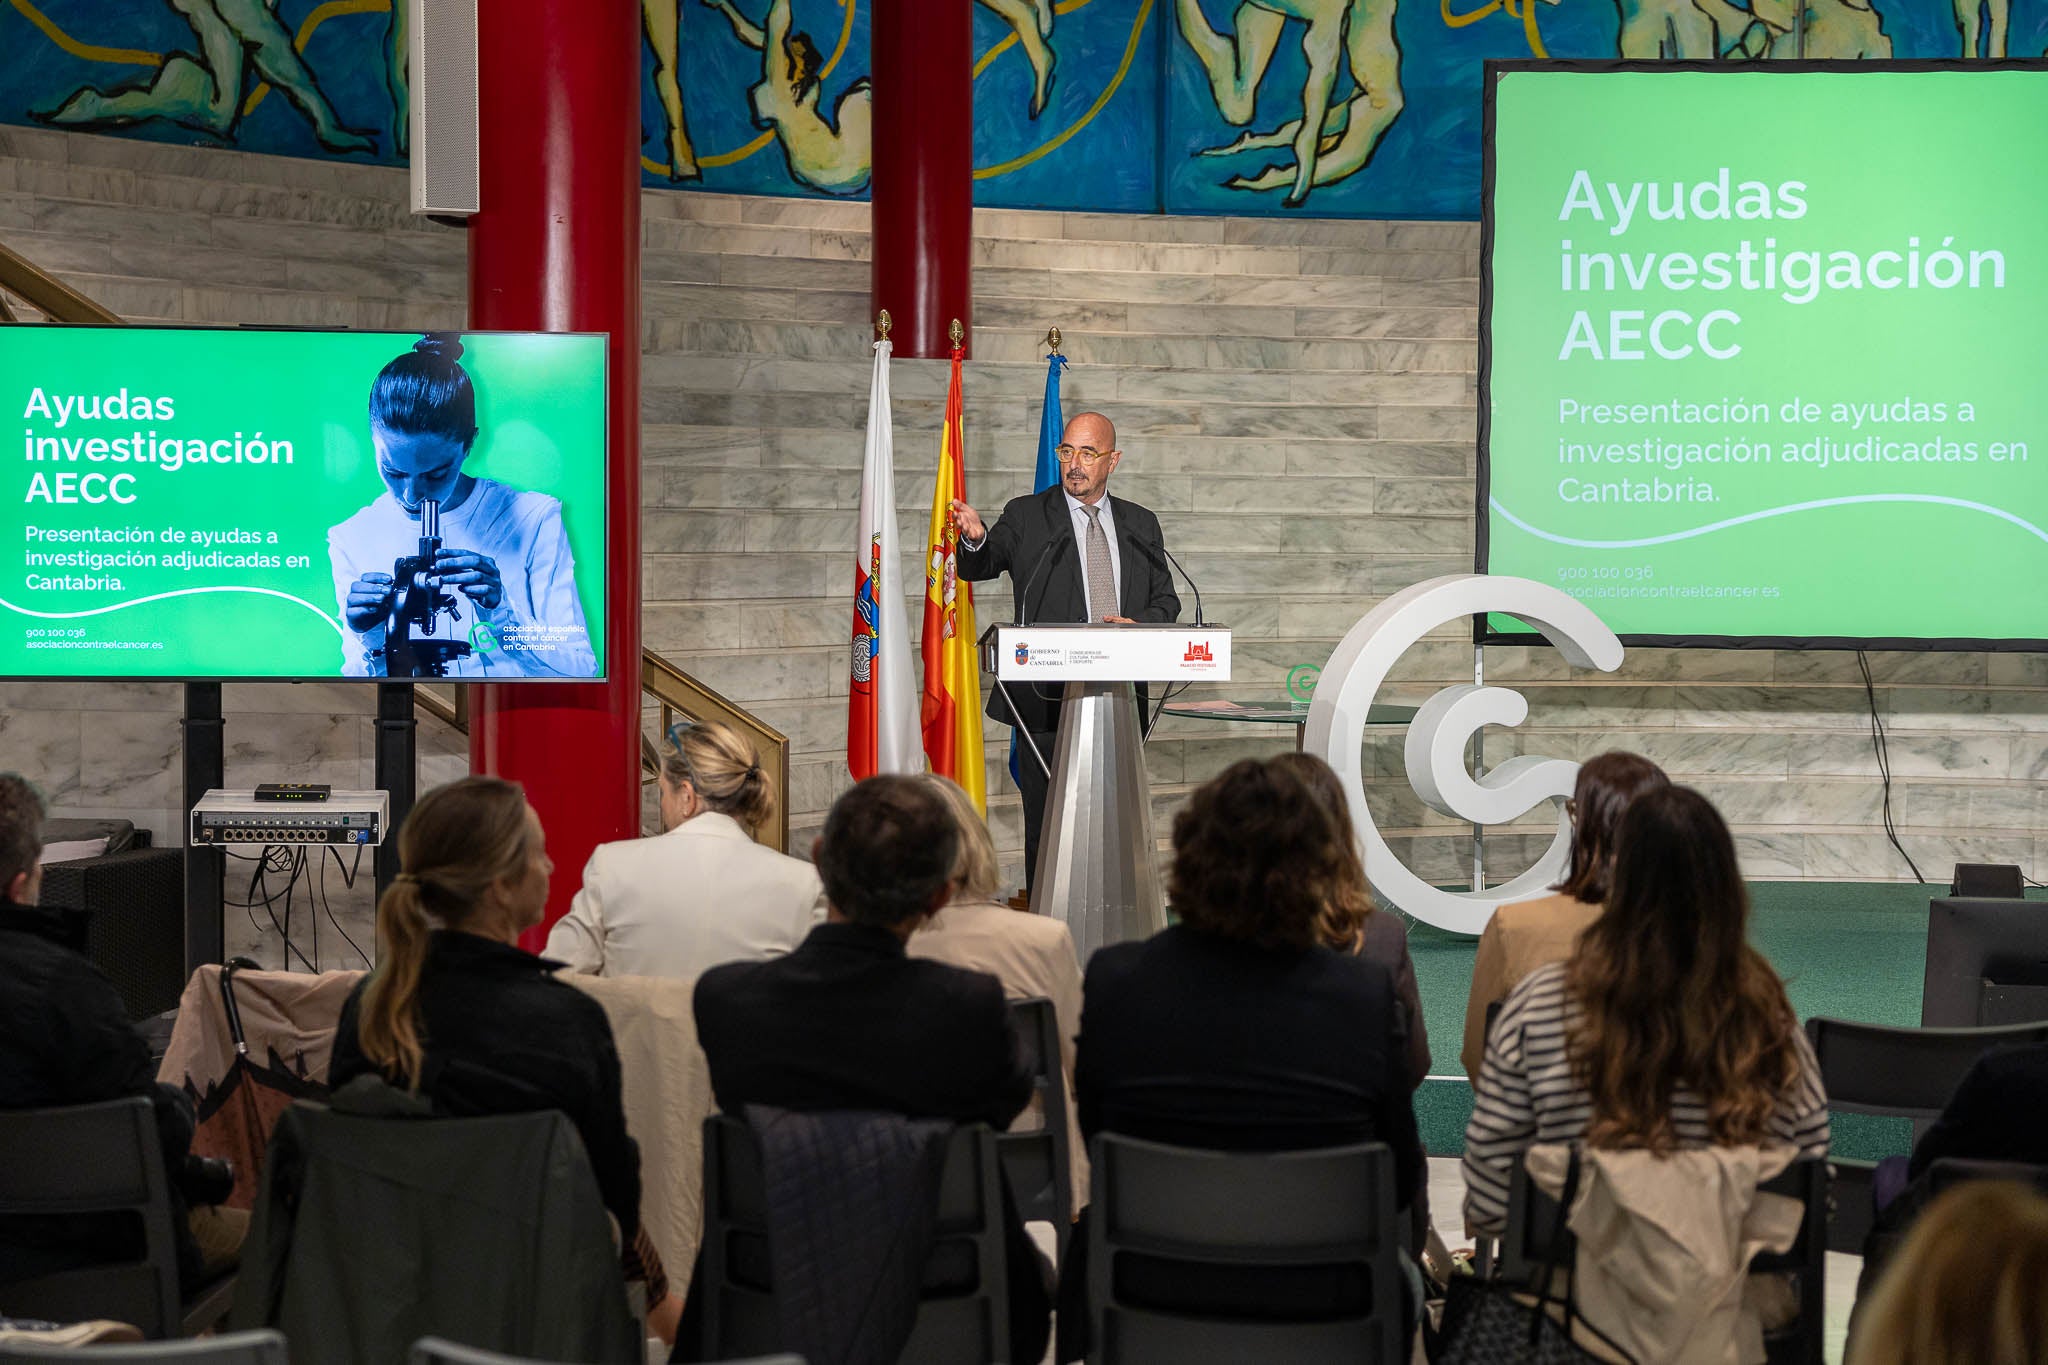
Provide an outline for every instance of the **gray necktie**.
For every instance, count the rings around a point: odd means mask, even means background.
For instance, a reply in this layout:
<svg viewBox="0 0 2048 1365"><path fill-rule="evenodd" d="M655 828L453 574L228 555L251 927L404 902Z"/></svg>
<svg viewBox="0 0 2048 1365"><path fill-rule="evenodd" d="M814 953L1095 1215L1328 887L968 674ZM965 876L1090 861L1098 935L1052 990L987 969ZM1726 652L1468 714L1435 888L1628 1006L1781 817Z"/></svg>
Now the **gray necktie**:
<svg viewBox="0 0 2048 1365"><path fill-rule="evenodd" d="M1089 522L1086 538L1086 562L1090 620L1099 622L1104 616L1119 614L1110 546L1100 523L1100 504L1082 506Z"/></svg>

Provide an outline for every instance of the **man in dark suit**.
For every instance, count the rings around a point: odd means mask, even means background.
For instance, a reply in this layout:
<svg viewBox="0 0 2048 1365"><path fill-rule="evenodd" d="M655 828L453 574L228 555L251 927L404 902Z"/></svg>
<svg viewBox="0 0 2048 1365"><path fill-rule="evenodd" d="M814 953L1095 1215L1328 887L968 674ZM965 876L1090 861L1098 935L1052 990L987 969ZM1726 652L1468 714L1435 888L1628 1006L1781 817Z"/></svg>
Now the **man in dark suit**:
<svg viewBox="0 0 2048 1365"><path fill-rule="evenodd" d="M1022 1037L1012 1023L1001 984L992 976L905 954L906 940L948 902L959 835L943 799L919 779L887 774L858 783L833 805L813 854L828 900L828 918L786 957L717 966L699 977L693 1011L718 1105L733 1115L750 1103L800 1111L873 1110L1006 1128L1028 1103L1033 1084ZM1013 1347L1019 1360L1041 1359L1049 1329L1050 1300L1037 1257L1007 1197Z"/></svg>
<svg viewBox="0 0 2048 1365"><path fill-rule="evenodd" d="M1016 619L1025 624L1076 622L1161 623L1176 621L1180 609L1156 516L1141 505L1108 495L1106 486L1121 457L1112 423L1100 413L1082 412L1066 424L1058 451L1062 483L1056 488L1011 500L991 527L964 501L949 505L960 533L958 561L960 578L980 582L1008 572L1017 601ZM1012 685L1007 704L1001 692L992 692L985 712L990 718L1015 727L1020 720L1048 764L1052 761L1061 710L1060 686ZM1024 810L1027 887L1034 878L1048 784L1047 773L1028 752L1020 755L1018 770ZM1137 693L1141 710L1147 699L1142 685Z"/></svg>

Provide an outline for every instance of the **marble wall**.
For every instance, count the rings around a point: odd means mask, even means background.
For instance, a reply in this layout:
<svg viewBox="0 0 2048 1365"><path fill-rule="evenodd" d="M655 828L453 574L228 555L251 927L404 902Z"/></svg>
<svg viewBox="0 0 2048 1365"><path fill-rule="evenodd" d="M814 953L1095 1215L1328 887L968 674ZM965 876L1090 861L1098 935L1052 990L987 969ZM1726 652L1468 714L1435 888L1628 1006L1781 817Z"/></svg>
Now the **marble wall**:
<svg viewBox="0 0 2048 1365"><path fill-rule="evenodd" d="M1048 325L1067 337L1066 410L1097 406L1115 417L1126 456L1115 491L1151 506L1203 591L1209 616L1238 632L1236 695L1277 696L1295 665L1320 663L1358 615L1402 585L1471 565L1478 230L1472 224L1154 217L978 210L975 357L966 377L967 464L973 500L989 509L1030 486ZM868 211L854 204L652 193L645 201L644 579L646 641L792 736L794 841L804 848L842 787L850 547L868 387ZM0 239L133 319L445 327L463 318L462 237L410 218L401 172L0 127ZM1573 676L1549 650L1489 649L1488 676L1526 683L1532 717L1520 731L1488 737L1487 757L1636 747L1709 792L1733 820L1754 877L1894 878L1907 870L1885 839L1867 697L1853 654L1638 649L1617 676ZM1942 880L1957 857L2035 865L2048 828L2039 779L2048 768L2048 658L1946 654L1872 656L1875 703L1890 729L1894 819L1923 872ZM139 811L160 834L178 826L176 688L0 684L0 764L39 769L64 812ZM342 687L230 687L232 775L368 783L369 698ZM900 510L912 584L936 459L945 365L899 360L893 373ZM1422 808L1399 775L1398 738L1373 739L1370 802L1392 841L1425 875L1452 880L1470 869L1464 828ZM1239 757L1284 747L1286 735L1169 718L1148 749L1162 830L1187 789ZM1391 700L1413 700L1472 673L1472 647L1448 631L1411 652ZM989 726L993 828L1014 869L1022 824L1003 766L1007 732ZM1488 840L1496 876L1515 872L1543 840L1530 826ZM460 769L459 739L442 736L426 781ZM1000 619L1010 606L1002 588L981 594L982 620Z"/></svg>

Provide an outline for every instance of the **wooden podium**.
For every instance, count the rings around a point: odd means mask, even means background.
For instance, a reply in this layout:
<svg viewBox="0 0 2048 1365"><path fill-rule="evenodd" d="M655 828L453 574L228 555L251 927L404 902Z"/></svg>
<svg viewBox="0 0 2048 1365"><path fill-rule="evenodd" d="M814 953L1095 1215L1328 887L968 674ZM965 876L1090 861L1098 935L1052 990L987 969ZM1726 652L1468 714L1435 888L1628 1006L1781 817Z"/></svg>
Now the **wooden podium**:
<svg viewBox="0 0 2048 1365"><path fill-rule="evenodd" d="M1054 753L1039 755L1027 737L1020 763L1044 762L1049 770L1048 795L1033 886L1032 909L1065 921L1083 963L1103 944L1147 937L1166 925L1135 683L1215 682L1230 678L1231 635L1218 626L1073 624L989 627L980 640L983 668L997 680L997 711L1007 710L1006 689L1061 687L1064 704Z"/></svg>

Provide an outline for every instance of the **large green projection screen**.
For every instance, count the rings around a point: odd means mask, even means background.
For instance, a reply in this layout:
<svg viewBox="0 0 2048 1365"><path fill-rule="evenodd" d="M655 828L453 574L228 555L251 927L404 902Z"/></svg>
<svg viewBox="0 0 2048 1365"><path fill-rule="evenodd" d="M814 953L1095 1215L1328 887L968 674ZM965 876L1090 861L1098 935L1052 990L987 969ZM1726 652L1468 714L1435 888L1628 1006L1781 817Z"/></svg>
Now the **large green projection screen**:
<svg viewBox="0 0 2048 1365"><path fill-rule="evenodd" d="M2048 141L2048 75L2045 70L1834 66L1780 69L1495 69L1491 86L1487 298L1483 332L1479 568L1554 584L1589 603L1622 637L1644 643L1983 644L2043 648L2048 635ZM1504 638L1520 624L1498 618L1489 625Z"/></svg>
<svg viewBox="0 0 2048 1365"><path fill-rule="evenodd" d="M474 402L473 441L393 448L391 433L459 417L454 378L433 393L397 394L373 423L372 404L388 366L440 342L411 333L0 326L0 399L17 419L0 458L0 666L0 678L325 678L429 675L423 668L392 666L395 633L416 634L412 663L437 648L447 676L480 681L591 679L604 676L606 345L603 335L461 333L458 364ZM374 625L350 614L349 592L364 577L394 585L401 560L419 551L427 500L439 510L439 550L466 556L462 573L489 572L467 590L422 573L414 603L441 605L424 624L389 613ZM393 476L394 461L441 481L439 494Z"/></svg>

